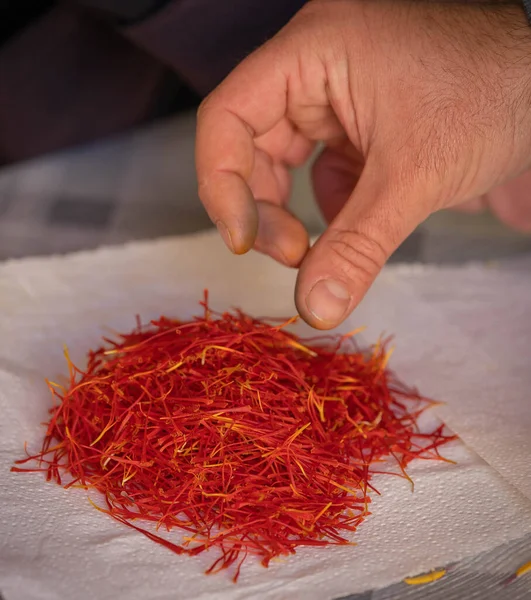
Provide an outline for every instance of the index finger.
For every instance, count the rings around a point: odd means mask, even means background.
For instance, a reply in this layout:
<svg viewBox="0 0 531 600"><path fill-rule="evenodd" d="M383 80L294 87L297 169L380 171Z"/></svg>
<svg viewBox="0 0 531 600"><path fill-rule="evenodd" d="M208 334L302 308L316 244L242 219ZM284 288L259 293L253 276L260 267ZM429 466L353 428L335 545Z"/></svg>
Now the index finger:
<svg viewBox="0 0 531 600"><path fill-rule="evenodd" d="M258 228L258 212L249 184L254 165L255 151L254 138L266 133L280 121L286 112L288 83L286 57L276 43L270 42L241 63L204 102L199 110L196 138L196 165L199 195L211 219L217 226L225 242L234 253L245 253L253 247Z"/></svg>

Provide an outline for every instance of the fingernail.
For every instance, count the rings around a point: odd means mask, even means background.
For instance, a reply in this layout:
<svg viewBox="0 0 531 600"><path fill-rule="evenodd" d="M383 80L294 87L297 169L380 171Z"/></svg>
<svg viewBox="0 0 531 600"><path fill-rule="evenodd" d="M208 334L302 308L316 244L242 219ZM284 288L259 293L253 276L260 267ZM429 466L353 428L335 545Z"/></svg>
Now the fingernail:
<svg viewBox="0 0 531 600"><path fill-rule="evenodd" d="M230 232L226 225L221 221L217 221L216 224L217 229L223 240L225 244L230 250L231 252L235 252Z"/></svg>
<svg viewBox="0 0 531 600"><path fill-rule="evenodd" d="M339 324L345 315L349 307L351 298L350 294L343 284L331 279L325 279L317 282L309 293L306 299L306 304L308 309L315 318L325 323L332 325Z"/></svg>

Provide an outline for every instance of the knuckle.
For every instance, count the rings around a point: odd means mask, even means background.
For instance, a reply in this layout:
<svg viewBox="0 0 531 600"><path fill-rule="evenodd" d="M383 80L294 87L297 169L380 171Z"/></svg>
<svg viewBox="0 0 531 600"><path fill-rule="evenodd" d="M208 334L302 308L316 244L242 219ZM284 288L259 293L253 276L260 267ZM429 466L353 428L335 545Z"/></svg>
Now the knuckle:
<svg viewBox="0 0 531 600"><path fill-rule="evenodd" d="M361 231L341 230L336 230L328 241L328 247L330 251L330 259L334 267L340 271L347 280L359 280L363 283L369 285L374 279L385 264L387 257L387 253L384 247L376 240Z"/></svg>
<svg viewBox="0 0 531 600"><path fill-rule="evenodd" d="M352 0L313 0L315 1L305 3L305 5L297 12L297 17L314 18L322 19L323 14L332 14L342 9L348 9L350 4L352 4Z"/></svg>
<svg viewBox="0 0 531 600"><path fill-rule="evenodd" d="M312 44L314 52L317 47L330 47L330 39L339 39L338 32L345 22L352 23L353 5L359 4L350 0L313 0L307 3L299 10L285 29L280 33L287 38L291 38L292 42L297 39L307 41L310 31L312 35Z"/></svg>
<svg viewBox="0 0 531 600"><path fill-rule="evenodd" d="M298 23L302 23L306 24L309 20L312 21L316 18L320 18L322 14L323 8L323 0L317 0L315 1L305 3L301 9L297 13L293 20Z"/></svg>
<svg viewBox="0 0 531 600"><path fill-rule="evenodd" d="M197 119L201 121L204 117L206 113L207 114L212 104L212 93L211 93L203 99L200 104L197 110Z"/></svg>

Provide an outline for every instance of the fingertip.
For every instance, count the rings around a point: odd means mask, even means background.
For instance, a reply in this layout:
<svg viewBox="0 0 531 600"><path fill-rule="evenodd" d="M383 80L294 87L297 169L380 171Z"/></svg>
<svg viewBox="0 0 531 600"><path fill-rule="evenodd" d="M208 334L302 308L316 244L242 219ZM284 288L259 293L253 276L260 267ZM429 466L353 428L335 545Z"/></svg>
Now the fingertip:
<svg viewBox="0 0 531 600"><path fill-rule="evenodd" d="M339 326L359 304L386 261L387 254L380 245L366 235L352 230L336 229L331 227L321 237L306 256L300 267L296 287L296 306L302 318L314 328L326 330Z"/></svg>
<svg viewBox="0 0 531 600"><path fill-rule="evenodd" d="M384 265L390 253L374 238L368 234L354 229L338 229L331 226L312 248L301 264L296 285L296 306L302 318L314 328L327 330L338 326L345 320L361 301Z"/></svg>
<svg viewBox="0 0 531 600"><path fill-rule="evenodd" d="M236 173L228 171L222 171L212 174L208 180L199 181L198 193L201 200L212 222L217 228L219 233L229 250L235 254L245 254L253 247L258 231L258 213L253 195L247 183Z"/></svg>
<svg viewBox="0 0 531 600"><path fill-rule="evenodd" d="M256 235L254 235L243 232L238 228L233 227L232 230L226 224L221 221L217 221L216 224L217 230L225 245L230 251L232 253L236 255L243 255L250 251L253 247Z"/></svg>
<svg viewBox="0 0 531 600"><path fill-rule="evenodd" d="M254 202L247 210L243 218L237 218L230 216L224 220L218 220L216 223L217 228L225 244L232 253L238 255L243 255L250 251L254 246L258 233L258 229L259 217Z"/></svg>
<svg viewBox="0 0 531 600"><path fill-rule="evenodd" d="M259 216L258 232L254 248L260 252L270 256L282 264L291 267L298 267L309 249L309 236L302 223L284 208L269 202L257 202L257 208Z"/></svg>
<svg viewBox="0 0 531 600"><path fill-rule="evenodd" d="M342 282L333 278L325 277L314 282L307 293L300 293L296 292L296 296L295 300L298 311L302 318L311 326L317 329L324 330L332 329L340 324L350 314L353 298L346 285Z"/></svg>

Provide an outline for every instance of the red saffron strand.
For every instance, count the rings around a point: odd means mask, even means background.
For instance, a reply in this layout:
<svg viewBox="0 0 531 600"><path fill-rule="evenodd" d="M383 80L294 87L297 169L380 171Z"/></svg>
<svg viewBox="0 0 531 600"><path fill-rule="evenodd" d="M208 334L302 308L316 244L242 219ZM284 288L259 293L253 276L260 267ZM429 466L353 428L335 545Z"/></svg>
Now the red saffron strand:
<svg viewBox="0 0 531 600"><path fill-rule="evenodd" d="M70 381L67 387L48 382L54 401L41 451L17 461L17 465L36 462L37 466L13 466L13 472L41 472L64 487L78 486L101 493L106 508L94 507L176 553L194 555L213 548L220 553L206 573L216 573L234 565L233 581L237 581L243 562L250 556L258 557L265 567L277 556L293 554L299 546L351 545L351 535L369 514L370 492L379 493L371 483L372 474L384 472L380 465L390 459L398 466L388 473L410 480L405 467L415 458L443 460L438 448L456 438L439 426L431 432L420 432L416 420L434 403L403 385L387 368L388 353L384 342L362 351L351 336L326 336L304 340L285 330L290 321L255 319L240 311L219 313L210 310L205 292L204 315L187 322L161 317L144 327L137 318L137 329L114 340L104 338L105 347L89 352L86 370L74 366L65 351ZM136 524L140 521L151 522L155 531L179 529L184 533L178 544Z"/></svg>

